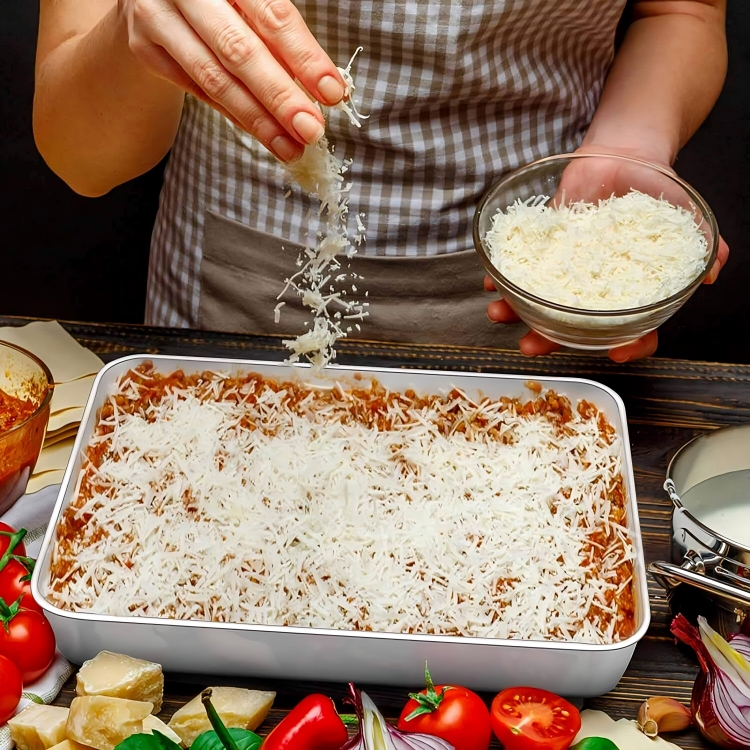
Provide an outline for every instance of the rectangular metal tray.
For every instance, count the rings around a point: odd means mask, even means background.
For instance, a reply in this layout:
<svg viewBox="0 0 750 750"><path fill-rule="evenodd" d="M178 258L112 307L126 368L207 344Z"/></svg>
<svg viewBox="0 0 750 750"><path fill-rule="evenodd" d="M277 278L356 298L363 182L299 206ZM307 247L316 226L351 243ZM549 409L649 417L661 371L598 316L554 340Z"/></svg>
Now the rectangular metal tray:
<svg viewBox="0 0 750 750"><path fill-rule="evenodd" d="M601 384L582 379L373 368L329 367L320 377L312 377L309 368L264 361L136 355L114 361L101 370L94 383L33 577L32 589L55 630L60 651L76 665L105 649L160 662L166 671L412 686L422 684L425 661L439 681L459 683L476 690L495 691L513 685L536 685L562 695L584 697L604 694L616 685L628 665L638 641L646 634L650 619L645 565L637 509L632 464L624 404L615 392ZM627 640L611 645L369 632L115 616L67 612L52 605L46 598L51 554L58 523L72 499L84 449L95 427L97 413L119 376L147 360L166 373L181 369L190 374L208 370L239 373L255 372L267 377L321 384L332 378L348 383L356 372L375 378L391 390L414 389L418 394L439 393L458 386L471 396L530 398L526 384L530 379L569 398L574 404L581 399L589 400L602 411L622 439L624 479L628 498L628 523L636 553L636 631Z"/></svg>

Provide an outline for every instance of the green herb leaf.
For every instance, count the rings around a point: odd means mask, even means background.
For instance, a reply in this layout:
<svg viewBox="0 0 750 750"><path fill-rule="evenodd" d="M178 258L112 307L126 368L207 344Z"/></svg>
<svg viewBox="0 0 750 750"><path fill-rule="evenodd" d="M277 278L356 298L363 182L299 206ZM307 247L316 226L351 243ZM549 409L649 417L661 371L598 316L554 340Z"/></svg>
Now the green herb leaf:
<svg viewBox="0 0 750 750"><path fill-rule="evenodd" d="M607 738L597 737L588 737L581 740L570 748L570 750L619 750L616 744L611 740Z"/></svg>
<svg viewBox="0 0 750 750"><path fill-rule="evenodd" d="M258 750L262 742L262 738L253 732L249 730L238 728L229 728L227 731L231 736L239 750ZM210 730L203 733L197 737L191 746L190 750L224 750L224 746L220 738L214 730Z"/></svg>
<svg viewBox="0 0 750 750"><path fill-rule="evenodd" d="M147 733L140 733L131 735L117 745L114 750L182 750L182 748L168 737L155 730L151 734Z"/></svg>

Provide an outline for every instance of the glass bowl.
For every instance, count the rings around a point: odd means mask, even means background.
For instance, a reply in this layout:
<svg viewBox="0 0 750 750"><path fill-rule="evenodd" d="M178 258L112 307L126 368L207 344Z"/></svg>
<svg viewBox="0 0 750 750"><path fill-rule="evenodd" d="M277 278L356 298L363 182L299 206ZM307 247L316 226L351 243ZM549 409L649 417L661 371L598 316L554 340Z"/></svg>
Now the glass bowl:
<svg viewBox="0 0 750 750"><path fill-rule="evenodd" d="M657 328L681 308L707 276L717 256L719 233L714 215L702 197L689 185L666 169L631 157L600 154L567 154L544 158L512 172L488 190L481 200L475 213L473 228L474 245L483 265L501 296L527 325L549 339L565 346L586 350L603 350L629 343ZM706 240L708 251L704 269L686 286L669 297L643 306L624 309L585 309L568 306L544 299L510 281L492 263L486 236L496 212L505 210L518 200L523 201L541 196L564 203L579 201L595 203L600 199L624 195L632 190L661 198L690 212Z"/></svg>
<svg viewBox="0 0 750 750"><path fill-rule="evenodd" d="M10 343L0 341L0 391L11 397L31 401L34 407L32 412L4 429L0 422L0 515L4 514L23 494L42 448L50 415L50 408L54 385L52 376L48 368L39 358L27 351Z"/></svg>

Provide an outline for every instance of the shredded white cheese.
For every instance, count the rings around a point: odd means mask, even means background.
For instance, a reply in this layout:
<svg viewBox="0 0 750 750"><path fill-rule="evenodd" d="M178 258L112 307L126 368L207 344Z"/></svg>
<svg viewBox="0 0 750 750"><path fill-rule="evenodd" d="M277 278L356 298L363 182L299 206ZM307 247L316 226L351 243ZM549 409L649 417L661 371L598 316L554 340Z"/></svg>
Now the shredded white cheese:
<svg viewBox="0 0 750 750"><path fill-rule="evenodd" d="M316 145L307 146L301 159L286 166L291 178L308 194L318 198L324 227L318 232L316 246L307 249L298 261L299 270L287 280L284 288L277 298L283 297L291 287L300 297L303 305L311 310L313 316L311 329L292 340L285 340L284 344L292 353L288 361L294 362L304 355L316 369L323 367L335 358L335 343L352 329L342 326L342 320L363 319L368 313L355 298L343 299L346 293L330 283L342 266L341 256L349 258L357 251L349 240L347 230L349 184L345 183L344 176L350 163L337 159L325 136ZM361 127L360 119L366 117L359 113L353 101L354 85L351 68L357 53L363 49L358 47L345 69L339 68L347 86L345 99L336 106L346 114L354 125ZM358 215L356 245L361 244L365 227ZM277 306L275 310L275 322L279 322L281 309Z"/></svg>
<svg viewBox="0 0 750 750"><path fill-rule="evenodd" d="M512 404L472 399L458 391L417 403L402 395L383 410L375 425L357 417L358 398L338 385L334 402L315 391L299 394L272 389L260 379L226 389L223 375L216 374L200 392L178 388L148 406L132 406L143 394L131 381L123 380L109 417L101 421L90 447L105 451L99 466L84 466L88 490L75 501L66 526L85 521L73 538L58 538L53 560L50 601L73 611L326 628L609 643L618 640L616 625L622 618L612 599L632 583L617 576L634 555L627 529L612 518L612 489L620 479L622 448L619 436L603 431L596 412L583 416L574 410L564 425L543 414L523 415Z"/></svg>
<svg viewBox="0 0 750 750"><path fill-rule="evenodd" d="M682 290L698 277L705 268L709 252L705 237L690 211L636 190L622 196L613 196L596 204L577 202L555 207L544 196L516 202L506 210L497 212L486 237L492 263L508 280L540 298L574 308L594 310L630 309L664 300Z"/></svg>

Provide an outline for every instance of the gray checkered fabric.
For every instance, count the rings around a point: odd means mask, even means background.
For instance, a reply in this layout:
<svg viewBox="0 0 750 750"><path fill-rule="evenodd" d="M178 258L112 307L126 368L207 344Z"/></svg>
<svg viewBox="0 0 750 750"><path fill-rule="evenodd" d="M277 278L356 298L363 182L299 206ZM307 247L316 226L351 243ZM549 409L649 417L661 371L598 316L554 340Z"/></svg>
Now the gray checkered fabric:
<svg viewBox="0 0 750 750"><path fill-rule="evenodd" d="M358 109L369 117L358 131L338 109L330 113L327 132L339 158L351 159L350 215L361 213L368 232L359 252L369 255L434 255L470 249L472 216L483 191L503 174L535 159L576 149L593 115L614 53L614 35L626 0L295 0L316 38L337 64L344 67L358 45L364 48L353 65ZM251 138L201 102L187 96L179 132L168 164L152 245L146 321L158 325L197 326L204 215L209 210L290 242L309 244L314 236L316 205L297 189L289 188L283 167ZM353 241L357 226L350 220Z"/></svg>

